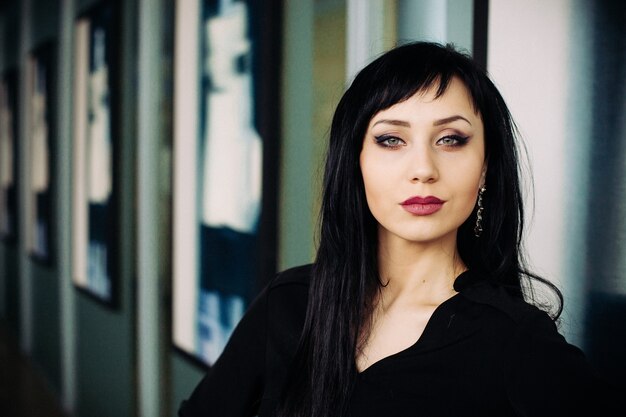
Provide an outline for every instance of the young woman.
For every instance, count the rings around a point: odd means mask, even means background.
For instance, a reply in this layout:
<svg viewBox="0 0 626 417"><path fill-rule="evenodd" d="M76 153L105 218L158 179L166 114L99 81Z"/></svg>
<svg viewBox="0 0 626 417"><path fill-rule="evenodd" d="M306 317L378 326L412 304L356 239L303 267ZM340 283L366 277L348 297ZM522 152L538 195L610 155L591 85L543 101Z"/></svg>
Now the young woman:
<svg viewBox="0 0 626 417"><path fill-rule="evenodd" d="M560 292L551 284L525 270L520 249L524 216L518 168L518 149L512 119L501 96L483 70L468 57L447 46L430 43L412 43L393 49L362 69L342 98L333 119L325 171L319 247L314 264L282 271L253 303L231 338L223 354L181 408L180 416L228 416L333 417L338 416L562 416L594 411L595 416L609 402L608 387L597 376L579 349L567 343L554 326L563 306ZM534 298L533 282L553 295L553 303L540 305Z"/></svg>

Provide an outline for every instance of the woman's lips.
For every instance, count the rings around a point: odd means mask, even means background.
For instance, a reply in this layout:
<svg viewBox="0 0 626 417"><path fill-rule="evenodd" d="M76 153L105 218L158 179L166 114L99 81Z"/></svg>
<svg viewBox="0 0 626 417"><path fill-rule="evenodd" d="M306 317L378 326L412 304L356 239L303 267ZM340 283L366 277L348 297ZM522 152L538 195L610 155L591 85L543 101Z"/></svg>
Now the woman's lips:
<svg viewBox="0 0 626 417"><path fill-rule="evenodd" d="M423 197L418 196L412 197L404 201L401 205L403 209L412 214L420 216L429 215L434 213L440 210L445 202L436 197L432 196Z"/></svg>

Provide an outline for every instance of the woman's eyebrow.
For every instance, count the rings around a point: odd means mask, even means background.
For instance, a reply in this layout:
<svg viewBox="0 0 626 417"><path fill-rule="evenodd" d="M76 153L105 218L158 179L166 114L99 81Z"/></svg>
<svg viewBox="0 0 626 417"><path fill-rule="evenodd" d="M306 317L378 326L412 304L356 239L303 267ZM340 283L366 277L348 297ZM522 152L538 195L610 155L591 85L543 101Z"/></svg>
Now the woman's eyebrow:
<svg viewBox="0 0 626 417"><path fill-rule="evenodd" d="M463 120L471 126L471 122L466 118L460 115L455 115L436 120L433 122L433 126L438 126L453 122L459 120ZM373 124L372 127L381 124L388 124L396 126L410 127L410 123L406 121L402 120L390 119L381 119Z"/></svg>
<svg viewBox="0 0 626 417"><path fill-rule="evenodd" d="M463 120L469 124L470 126L472 125L469 120L462 116L458 115L455 115L441 119L433 121L433 126L437 126L449 123L458 120Z"/></svg>
<svg viewBox="0 0 626 417"><path fill-rule="evenodd" d="M373 124L372 127L382 123L387 124L398 126L406 127L410 127L410 123L406 121L401 120L387 119L381 119Z"/></svg>

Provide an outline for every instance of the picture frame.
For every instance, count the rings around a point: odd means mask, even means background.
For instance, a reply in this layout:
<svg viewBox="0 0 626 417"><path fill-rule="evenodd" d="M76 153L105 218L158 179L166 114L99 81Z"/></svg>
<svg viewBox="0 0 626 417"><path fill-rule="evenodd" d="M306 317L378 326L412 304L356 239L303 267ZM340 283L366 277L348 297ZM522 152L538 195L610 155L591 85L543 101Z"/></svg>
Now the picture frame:
<svg viewBox="0 0 626 417"><path fill-rule="evenodd" d="M243 1L192 0L176 2L174 61L172 259L172 344L177 351L202 367L210 367L220 355L228 339L250 304L276 272L276 214L279 137L279 82L281 1Z"/></svg>
<svg viewBox="0 0 626 417"><path fill-rule="evenodd" d="M73 152L72 159L72 279L74 286L87 295L111 308L116 307L118 300L117 265L116 244L118 235L117 214L118 185L116 157L118 150L116 135L116 61L117 45L113 2L99 2L75 20L72 148Z"/></svg>
<svg viewBox="0 0 626 417"><path fill-rule="evenodd" d="M31 51L28 56L26 72L27 80L27 123L26 138L29 151L28 156L29 174L27 190L28 208L27 236L26 242L30 258L40 263L49 265L53 263L54 230L55 162L55 127L56 119L55 115L56 103L55 85L56 81L55 42L46 42Z"/></svg>
<svg viewBox="0 0 626 417"><path fill-rule="evenodd" d="M17 138L19 137L19 107L18 103L19 91L19 78L17 69L9 69L2 73L0 80L0 238L4 243L13 244L17 241L19 226L18 196L19 182L19 169L18 146Z"/></svg>

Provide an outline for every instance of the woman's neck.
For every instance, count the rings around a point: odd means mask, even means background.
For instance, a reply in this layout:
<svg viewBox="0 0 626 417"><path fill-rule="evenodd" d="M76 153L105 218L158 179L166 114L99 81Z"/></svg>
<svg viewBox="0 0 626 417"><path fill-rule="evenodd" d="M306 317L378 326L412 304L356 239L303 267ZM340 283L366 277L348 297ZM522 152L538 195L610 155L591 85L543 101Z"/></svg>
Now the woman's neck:
<svg viewBox="0 0 626 417"><path fill-rule="evenodd" d="M392 237L383 238L379 239L379 268L381 280L384 285L381 292L383 309L401 300L424 305L438 305L456 293L453 288L455 278L467 268L461 260L456 247L456 235L454 234L436 242L416 243Z"/></svg>

